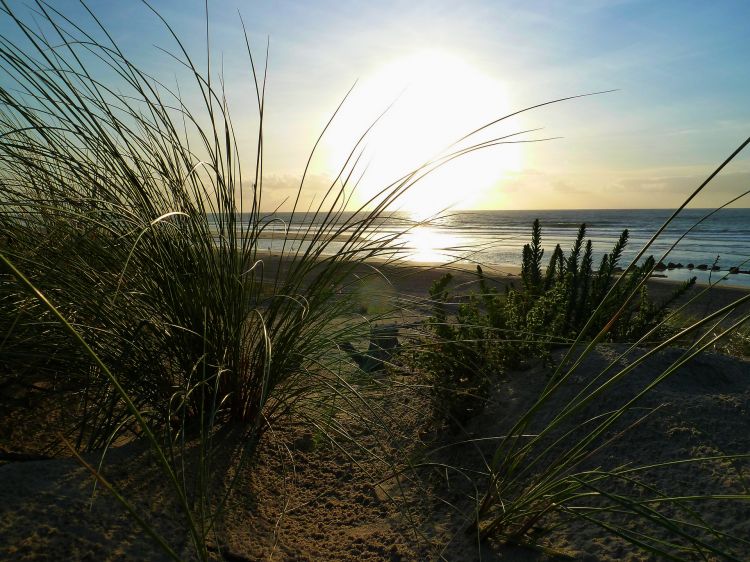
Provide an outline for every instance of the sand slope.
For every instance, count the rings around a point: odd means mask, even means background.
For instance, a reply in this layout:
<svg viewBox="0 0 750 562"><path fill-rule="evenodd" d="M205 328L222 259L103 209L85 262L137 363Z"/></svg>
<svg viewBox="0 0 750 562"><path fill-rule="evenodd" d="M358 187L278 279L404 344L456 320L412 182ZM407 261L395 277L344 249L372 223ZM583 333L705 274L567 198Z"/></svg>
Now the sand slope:
<svg viewBox="0 0 750 562"><path fill-rule="evenodd" d="M360 445L379 455L379 461L356 447L334 448L307 426L295 423L279 429L260 449L257 462L241 469L220 532L235 560L459 560L502 560L547 560L555 557L524 549L488 544L480 546L463 532L475 493L459 470L421 469L374 486L397 466L403 469L407 460L443 462L466 471L482 471L482 458L492 454L492 441L452 446L424 456L415 437L422 436L432 448L467 439L501 435L545 384L547 370L540 365L529 371L510 374L497 382L490 406L467 426L467 435L432 431L427 414L429 406L417 390L392 395L386 407L392 416L391 431L377 432L353 423L352 430ZM0 465L0 560L156 560L165 558L113 499L99 492L91 503L91 477L71 458ZM624 427L653 409L637 426L585 461L581 468L647 464L690 457L748 453L750 449L750 362L715 354L705 354L693 360L643 400L637 413L623 420ZM189 558L189 545L170 494L143 445L135 444L111 451L105 473L126 490L128 496L153 515L151 521ZM666 493L747 493L750 471L749 462L721 460L649 471L638 476ZM580 560L641 560L650 558L591 525L574 521L550 534L547 544ZM596 409L582 412L569 422L574 427L598 412L615 408L681 355L680 349L668 349L631 375L598 402ZM622 346L601 346L586 362L532 426L537 429L626 348ZM740 537L750 537L750 502L727 502L701 507L707 521ZM740 559L750 559L750 545L734 545ZM643 351L628 352L619 364L633 362ZM416 384L415 377L403 377L402 385Z"/></svg>

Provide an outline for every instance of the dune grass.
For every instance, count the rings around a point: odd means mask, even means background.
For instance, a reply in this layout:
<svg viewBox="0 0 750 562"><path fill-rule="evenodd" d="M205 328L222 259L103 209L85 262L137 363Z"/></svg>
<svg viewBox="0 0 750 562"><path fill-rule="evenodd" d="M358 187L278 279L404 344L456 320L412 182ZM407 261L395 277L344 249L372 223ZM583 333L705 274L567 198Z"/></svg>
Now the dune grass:
<svg viewBox="0 0 750 562"><path fill-rule="evenodd" d="M628 272L638 271L640 259L679 212L734 158L750 143L750 138L739 146L674 213L595 304L537 399L500 440L494 455L487 465L488 486L479 502L469 530L482 538L492 535L514 544L541 545L539 529L550 516L561 515L584 519L650 553L669 559L702 559L717 555L728 560L740 560L748 549L744 537L730 536L705 522L701 516L702 504L718 501L749 501L750 492L723 494L692 493L686 489L679 497L671 496L638 479L639 473L655 469L668 470L676 464L745 459L748 454L711 458L698 457L640 467L624 466L609 470L584 468L587 460L639 423L627 415L634 413L644 397L702 351L713 348L733 334L740 342L750 316L746 311L735 315L727 326L718 328L729 315L750 301L750 295L743 296L723 308L685 325L669 338L652 342L653 335L684 308L684 304L669 315L661 314L658 322L635 335L627 349L585 385L573 398L556 405L557 398L598 343L607 338L646 282L659 260L645 260L646 271L632 282ZM648 367L660 351L679 342L689 342L681 355L665 368L651 369L649 380L631 394L621 395L618 383L640 366ZM601 411L596 405L614 393L621 405L613 410ZM649 341L646 352L624 365L619 361ZM554 408L554 415L540 427L535 422L541 410ZM537 341L544 341L548 334L542 327L531 334ZM622 493L622 483L628 483L637 490ZM710 286L691 297L690 302L706 294ZM569 299L564 299L556 304L563 312ZM584 412L591 416L583 421L577 418ZM684 238L686 233L675 242L670 251Z"/></svg>
<svg viewBox="0 0 750 562"><path fill-rule="evenodd" d="M264 433L293 409L298 416L326 416L320 423L335 437L347 436L331 419L332 397L346 395L336 408L370 407L363 394L341 375L340 364L350 364L342 346L369 334L371 320L357 314L352 287L367 277L382 274L366 260L377 257L397 262L404 249L398 233L381 232L382 223L407 189L440 166L468 152L516 141L508 137L468 145L471 134L384 188L355 212L347 212L360 167L360 151L368 129L315 207L298 209L314 146L293 203L292 221L301 220L303 245L293 223L283 225L285 234L279 256L266 256L261 242L279 220L263 211L265 69L261 73L245 40L259 119L254 155L241 155L221 78L215 79L210 62L201 70L175 31L153 11L174 43L173 61L188 74L199 107L189 107L180 89L169 88L134 65L87 6L88 22L74 20L42 0L33 5L33 19L2 0L0 14L21 39L0 38L0 186L0 258L0 364L3 376L29 381L40 378L62 392L59 450L106 452L112 444L143 436L150 444L183 510L196 557L209 558L209 544L221 544L213 523L227 496L212 497L213 440L225 429L240 437L245 453L251 456ZM93 465L79 457L174 558L178 556L119 491L114 490ZM185 466L186 443L199 441L199 462ZM249 176L242 171L248 161L254 164ZM197 493L186 481L198 479Z"/></svg>
<svg viewBox="0 0 750 562"><path fill-rule="evenodd" d="M710 493L687 485L676 495L651 484L649 478L659 471L669 473L680 467L726 463L726 469L742 477L750 453L702 456L659 462L655 459L644 466L617 464L604 468L590 465L649 417L640 405L663 383L704 350L720 350L744 357L750 296L744 295L722 308L698 318L683 313L711 296L714 284L695 288L685 296L690 283L677 288L678 305L669 297L661 307L645 298L644 286L659 260L649 258L640 263L654 238L618 277L609 268L600 267L592 286L602 295L581 307L592 287L581 271L591 269L578 261L583 245L583 226L569 258L556 249L545 274L541 269L540 226L535 224L532 244L525 248L520 287L500 293L490 286L480 268L476 279L479 293L451 303L446 288L451 278L447 275L433 285L429 304L434 310L420 339L427 359L419 361L433 385L437 413L460 435L489 398L488 379L509 371L518 386L527 375L517 370L527 362L552 362L548 380L501 436L488 436L476 427L455 445L460 448L473 443L479 452L487 439L499 443L481 470L460 466L451 467L438 460L450 446L440 445L422 466L441 471L455 470L484 492L476 495L473 513L461 513L471 521L467 531L481 541L488 538L560 555L548 547L547 536L582 521L599 526L606 537L617 537L646 552L667 559L743 559L749 548L745 537L732 535L706 522L705 511L714 512L722 502L749 502L750 490ZM601 372L591 373L583 369L599 342L625 341ZM746 141L698 188L697 193L750 142ZM683 350L664 366L661 352L675 346ZM618 246L601 263L617 266ZM721 209L708 212L691 230ZM590 247L581 262L591 264ZM686 236L687 231L676 240L670 251ZM561 352L550 355L551 345ZM635 386L626 382L637 375ZM632 322L645 314L644 322ZM748 194L743 193L725 206Z"/></svg>
<svg viewBox="0 0 750 562"><path fill-rule="evenodd" d="M0 375L28 379L40 376L73 397L58 445L71 448L174 559L179 553L80 454L87 451L106 451L116 440L147 439L180 504L197 558L209 559L222 544L214 523L227 497L213 492L215 442L224 430L239 433L246 457L252 455L260 439L286 414L307 415L331 438L348 438L333 412L362 408L377 423L378 410L340 367L351 363L342 349L370 334L372 319L358 314L353 288L363 277L382 275L370 258L398 261L404 250L401 235L381 232L382 222L412 185L442 165L470 152L520 140L518 133L471 145L472 136L510 115L476 129L376 195L353 213L346 212L359 175L362 138L317 206L299 209L309 159L292 206L301 223L284 225L283 255L267 256L261 242L279 221L263 212L265 74L246 45L259 119L255 151L249 158L240 152L223 84L195 62L189 50L165 21L165 31L173 37L175 63L185 70L202 105L189 108L184 95L147 75L126 57L92 12L87 23L73 21L46 2L35 2L35 25L2 0L2 16L23 38L22 44L0 37L0 63L5 81L0 86L0 260ZM594 420L585 433L568 440L545 440L563 421L593 402L630 371L603 372L595 385L571 402L532 441L521 439L537 411L571 375L644 284L646 276L619 297L613 318L593 338L588 334L599 309L594 310L545 391L502 442L488 468L490 484L477 508L474 530L483 537L495 532L509 541L529 542L529 530L555 509L586 518L644 548L669 557L671 545L625 531L600 518L603 508L579 509L576 501L591 494L684 538L688 529L651 508L652 502L674 503L682 499L658 496L644 502L613 495L602 484L634 477L635 467L610 472L577 469L600 437L650 390L696 353L731 335L746 317L719 336L701 338L681 359L616 411ZM700 330L743 303L738 302L687 327L682 336ZM186 442L200 444L196 467L186 467ZM720 552L705 539L692 539L694 552ZM198 492L186 484L190 470L197 472ZM639 360L676 341L669 338ZM248 161L254 162L250 175L242 172ZM303 226L303 245L294 227Z"/></svg>

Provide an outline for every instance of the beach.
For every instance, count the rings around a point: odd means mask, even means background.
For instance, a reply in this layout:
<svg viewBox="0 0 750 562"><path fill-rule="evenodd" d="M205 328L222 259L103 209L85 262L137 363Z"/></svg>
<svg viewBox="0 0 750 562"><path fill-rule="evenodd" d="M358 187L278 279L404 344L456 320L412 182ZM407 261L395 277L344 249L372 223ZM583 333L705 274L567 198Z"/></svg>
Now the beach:
<svg viewBox="0 0 750 562"><path fill-rule="evenodd" d="M750 559L750 238L747 73L749 3L727 3L563 2L354 2L343 5L298 2L2 2L0 10L0 561L375 562L746 561Z"/></svg>
<svg viewBox="0 0 750 562"><path fill-rule="evenodd" d="M530 370L504 373L494 381L489 405L461 431L438 431L430 421L429 398L414 376L396 369L386 373L395 386L369 406L380 421L375 425L353 417L342 420L356 441L340 441L335 446L304 420L292 418L272 430L273 438L262 443L252 464L236 465L238 441L227 438L220 460L220 490L232 479L233 491L218 525L226 560L451 560L459 562L482 560L648 560L644 555L616 537L603 535L598 527L575 521L545 538L546 551L482 542L465 533L472 510L472 489L464 475L481 470L494 441L536 396L549 375L550 366L532 362ZM0 558L10 560L162 560L166 556L104 489L94 490L94 478L76 460L63 453L46 460L21 459L0 464ZM601 467L674 461L686 457L740 454L750 451L750 385L748 360L708 352L688 364L643 402L641 413L650 413L629 432L611 435L614 444L586 460L585 466ZM180 513L143 441L137 440L109 450L101 473L148 515L148 519L187 560L193 558ZM0 451L44 455L44 401L32 390L17 389L15 405L3 403ZM649 485L665 490L680 482L702 491L740 492L750 472L747 460L716 460L671 471L655 470L639 475ZM464 294L476 286L476 277L469 267L443 268L411 264L400 267L374 263L399 297L422 303L433 282L449 270ZM610 361L632 362L643 350L629 350L619 345L601 345L578 371L568 386L538 420L540 424ZM682 353L670 347L623 382L611 400L596 404L602 412L616 406L617 396L630 394L648 381L648 373L662 369ZM729 502L714 512L703 506L704 517L739 536L748 536L750 513L745 502ZM712 289L709 305L688 310L695 314L714 311L746 292L742 289ZM506 284L519 282L518 271L488 268L486 275L501 289ZM655 295L672 288L674 284L657 279L649 284ZM597 412L584 412L570 422L574 424ZM96 466L100 455L88 454L84 458ZM431 463L451 469L433 469Z"/></svg>
<svg viewBox="0 0 750 562"><path fill-rule="evenodd" d="M625 267L659 230L672 213L671 209L578 209L574 210L532 210L450 211L439 217L420 221L407 212L392 212L378 219L378 237L392 236L405 231L400 237L401 250L397 257L425 265L455 262L458 267L473 267L471 263L481 263L483 267L514 271L519 266L523 244L529 243L533 220L540 219L544 256L549 257L558 243L566 253L572 247L581 225L586 224L586 237L592 241L593 254L597 258L609 251L625 229L629 231L629 240L621 257L620 266ZM654 241L644 256L652 255L665 266L656 273L672 280L683 281L695 275L700 283L718 282L722 285L750 287L750 273L728 273L733 266L740 271L750 271L750 256L746 253L750 243L750 211L746 209L689 209L682 211ZM305 239L311 226L318 226L325 215L314 216L301 213L276 213L263 218L263 241L258 247L270 253L279 253L283 249L306 248ZM342 213L328 227L332 233L347 220L362 220L366 213ZM348 229L332 238L326 253L333 253L343 246ZM289 241L284 242L284 233L288 233Z"/></svg>

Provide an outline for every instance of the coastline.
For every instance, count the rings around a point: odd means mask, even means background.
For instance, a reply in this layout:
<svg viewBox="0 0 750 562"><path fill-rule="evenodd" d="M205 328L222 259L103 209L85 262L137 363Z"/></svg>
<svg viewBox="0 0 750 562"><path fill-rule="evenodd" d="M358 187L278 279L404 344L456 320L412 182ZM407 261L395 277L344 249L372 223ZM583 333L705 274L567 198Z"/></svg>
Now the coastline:
<svg viewBox="0 0 750 562"><path fill-rule="evenodd" d="M466 295L477 288L478 282L476 271L477 264L465 262L442 263L438 262L421 262L399 259L371 258L356 273L364 277L370 276L375 268L381 273L381 277L385 282L378 288L391 287L389 292L415 299L428 299L429 290L433 283L449 272L453 277L454 292L459 295ZM723 283L710 286L698 283L689 294L676 302L678 306L689 301L691 297L705 290L705 294L694 302L688 303L682 313L694 317L701 317L721 309L750 293L750 287ZM481 265L485 279L501 293L506 287L514 285L518 287L521 283L521 266ZM647 284L649 293L657 300L667 298L683 282L661 277L651 277ZM269 258L283 269L288 264L290 255L271 254ZM744 303L733 313L733 317L739 313L750 311L750 303Z"/></svg>
<svg viewBox="0 0 750 562"><path fill-rule="evenodd" d="M663 261L664 267L654 272L679 281L695 275L700 283L717 280L717 276L727 275L728 280L720 283L725 285L750 287L750 273L728 273L732 270L748 272L748 256L745 249L750 238L750 209L724 209L710 220L705 220L708 209L686 209L652 242L652 236L672 212L667 209L580 209L576 210L474 211L456 211L422 224L416 225L403 236L405 257L427 264L434 260L447 260L460 257L505 269L520 261L523 245L530 240L532 221L540 219L543 249L548 257L558 242L566 253L573 245L581 223L585 223L587 238L592 242L596 265L600 256L609 252L624 230L629 231L629 240L622 253L621 265L628 264L645 244L650 243L649 253L658 261ZM395 234L409 217L383 223L384 232ZM288 232L295 244L305 242L298 237L303 233L299 223ZM264 241L271 251L278 251L282 248L278 240ZM278 237L283 231L269 230L267 234ZM338 234L334 243L341 241L341 233L332 230L331 235ZM290 214L278 213L283 220L292 219ZM715 265L721 268L712 272Z"/></svg>

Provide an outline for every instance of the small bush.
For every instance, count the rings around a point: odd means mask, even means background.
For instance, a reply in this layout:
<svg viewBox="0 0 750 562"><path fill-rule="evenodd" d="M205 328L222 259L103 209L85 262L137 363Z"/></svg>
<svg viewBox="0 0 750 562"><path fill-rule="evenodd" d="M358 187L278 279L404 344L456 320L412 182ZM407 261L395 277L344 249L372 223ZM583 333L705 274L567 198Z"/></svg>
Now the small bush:
<svg viewBox="0 0 750 562"><path fill-rule="evenodd" d="M489 381L508 369L525 368L529 358L547 357L552 347L568 345L579 336L588 323L588 334L596 334L608 325L608 341L636 341L650 332L655 338L670 306L694 285L695 277L680 285L666 300L656 303L649 295L646 286L637 288L650 273L654 264L653 256L623 273L618 264L628 241L628 230L623 231L611 251L602 257L598 270L593 269L592 242L585 239L586 225L582 224L572 248L566 257L558 243L543 272L542 230L538 219L533 222L531 242L523 247L520 287L509 287L503 294L490 286L481 268L477 267L479 292L471 292L463 303L453 303L455 315L449 314L451 296L449 290L453 277L448 273L432 285L430 295L433 311L426 324L435 339L423 361L432 378L436 409L450 420L463 422L481 409L489 389ZM612 290L616 274L625 275L624 281ZM631 304L622 306L636 289L640 294Z"/></svg>
<svg viewBox="0 0 750 562"><path fill-rule="evenodd" d="M430 296L433 307L433 316L427 320L428 328L436 338L423 354L422 361L431 378L436 413L453 424L459 425L480 411L488 392L493 369L499 365L492 360L493 354L492 339L488 334L490 326L478 303L479 297L471 295L468 302L459 305L455 322L449 321L450 300L448 288L453 278L451 274L446 274L430 287Z"/></svg>
<svg viewBox="0 0 750 562"><path fill-rule="evenodd" d="M507 294L505 311L506 327L522 343L518 350L523 354L545 352L551 344L576 339L588 323L587 335L596 333L607 327L608 341L635 341L649 332L662 322L669 307L695 284L695 277L678 286L667 299L658 303L651 299L645 284L631 304L623 305L653 269L655 258L649 257L640 265L635 265L623 272L619 265L622 254L628 244L629 232L624 230L611 251L603 256L598 269L593 270L592 242L585 239L586 225L582 224L572 248L566 258L559 244L555 248L543 276L540 264L545 251L541 248L541 227L538 219L533 223L531 244L524 245L521 278L523 287L510 289ZM616 274L624 275L623 281L612 289Z"/></svg>

